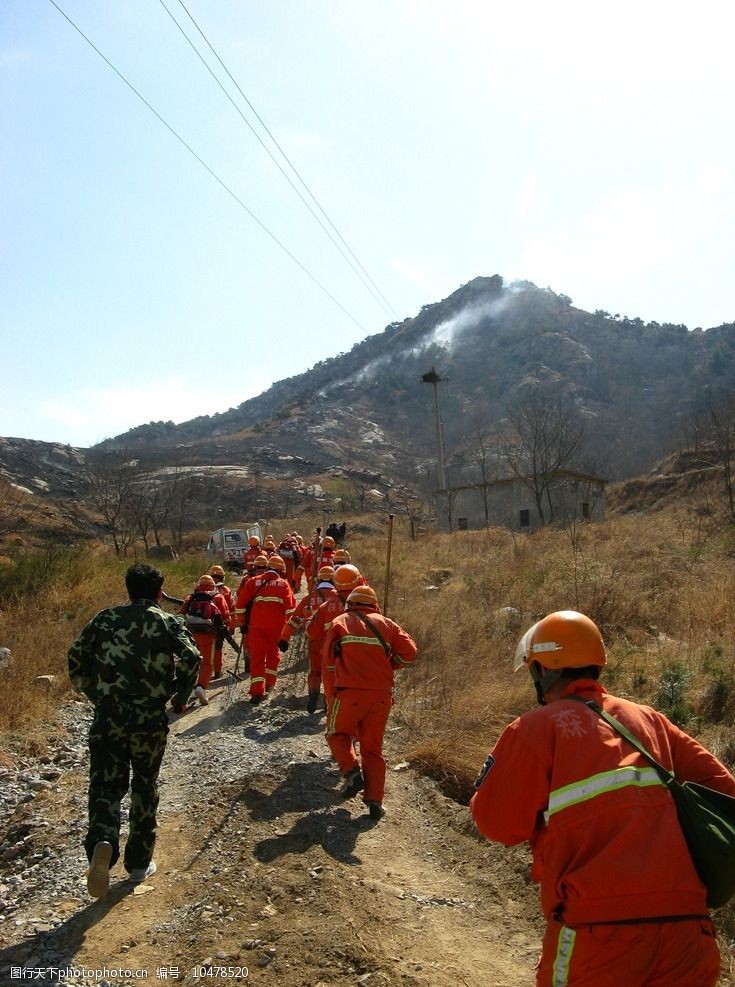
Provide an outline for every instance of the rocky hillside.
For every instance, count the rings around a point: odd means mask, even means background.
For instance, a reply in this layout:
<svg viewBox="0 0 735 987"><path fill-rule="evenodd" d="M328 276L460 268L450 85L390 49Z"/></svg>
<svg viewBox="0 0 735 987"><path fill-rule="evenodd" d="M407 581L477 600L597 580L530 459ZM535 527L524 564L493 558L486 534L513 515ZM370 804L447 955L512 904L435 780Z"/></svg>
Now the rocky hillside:
<svg viewBox="0 0 735 987"><path fill-rule="evenodd" d="M461 454L474 428L492 428L518 401L537 393L565 399L587 418L590 453L604 464L611 480L641 473L664 453L682 445L689 420L709 402L729 393L735 383L735 323L703 331L574 308L570 299L527 283L508 286L497 276L472 280L441 302L425 306L415 318L397 323L300 375L277 383L261 395L221 414L197 418L179 425L161 422L143 425L103 444L101 448L134 449L141 455L195 461L203 457L254 457L263 446L283 455L301 457L311 469L349 465L407 479L435 460L433 388L420 385L421 376L434 366L447 381L440 389L447 455Z"/></svg>
<svg viewBox="0 0 735 987"><path fill-rule="evenodd" d="M90 450L12 439L0 439L0 476L43 504L56 504L58 515L86 520L81 471L85 462L135 462L153 481L185 472L196 489L197 514L191 524L218 525L225 516L284 516L323 494L334 509L355 510L403 497L401 491L422 487L425 495L435 487L436 450L433 388L422 384L421 377L434 366L444 382L439 385L447 465L472 462L479 433L490 433L512 410L533 397L563 402L586 423L585 464L615 481L647 472L665 455L685 445L691 418L735 388L735 323L706 330L580 310L566 297L527 283L506 285L500 276L472 280L441 302L425 306L414 318L395 324L295 377L278 382L262 394L224 412L178 424L163 422L143 424Z"/></svg>

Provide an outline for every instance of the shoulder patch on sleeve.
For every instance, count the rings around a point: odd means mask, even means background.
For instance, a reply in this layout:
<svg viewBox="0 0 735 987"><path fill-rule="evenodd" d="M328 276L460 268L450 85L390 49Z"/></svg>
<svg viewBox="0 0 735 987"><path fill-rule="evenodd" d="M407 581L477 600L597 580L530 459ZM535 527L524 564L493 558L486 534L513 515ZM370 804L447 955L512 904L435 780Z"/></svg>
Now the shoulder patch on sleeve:
<svg viewBox="0 0 735 987"><path fill-rule="evenodd" d="M480 787L483 781L495 763L495 758L489 754L482 768L480 773L474 783L474 788L476 789Z"/></svg>

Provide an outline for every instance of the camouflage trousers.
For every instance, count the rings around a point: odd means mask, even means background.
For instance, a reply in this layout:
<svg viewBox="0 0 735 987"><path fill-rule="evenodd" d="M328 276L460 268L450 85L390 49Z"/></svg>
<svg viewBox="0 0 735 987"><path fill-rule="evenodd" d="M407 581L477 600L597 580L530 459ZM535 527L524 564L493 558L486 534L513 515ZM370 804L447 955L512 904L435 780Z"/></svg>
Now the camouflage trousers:
<svg viewBox="0 0 735 987"><path fill-rule="evenodd" d="M88 806L88 830L85 842L86 855L90 861L95 845L105 840L113 845L112 867L120 857L121 802L130 787L129 832L124 855L124 865L127 872L147 866L153 856L156 834L156 814L159 800L158 777L167 739L168 721L165 710L156 708L139 711L118 704L114 707L102 704L96 708L89 735L90 771Z"/></svg>

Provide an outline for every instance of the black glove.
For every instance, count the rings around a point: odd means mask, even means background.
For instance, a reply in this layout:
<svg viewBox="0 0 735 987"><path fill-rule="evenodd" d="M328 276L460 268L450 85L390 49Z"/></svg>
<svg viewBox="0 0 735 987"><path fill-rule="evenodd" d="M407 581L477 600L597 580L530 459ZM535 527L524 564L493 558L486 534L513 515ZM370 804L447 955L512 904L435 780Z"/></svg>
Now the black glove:
<svg viewBox="0 0 735 987"><path fill-rule="evenodd" d="M278 648L282 653L286 652L289 646L289 642L283 639L278 642Z"/></svg>

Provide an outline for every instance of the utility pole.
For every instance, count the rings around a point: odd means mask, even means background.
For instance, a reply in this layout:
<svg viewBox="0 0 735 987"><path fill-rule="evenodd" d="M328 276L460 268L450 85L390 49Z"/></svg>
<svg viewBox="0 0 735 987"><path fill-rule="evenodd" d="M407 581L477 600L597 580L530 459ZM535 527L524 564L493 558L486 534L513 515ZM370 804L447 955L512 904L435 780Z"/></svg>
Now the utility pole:
<svg viewBox="0 0 735 987"><path fill-rule="evenodd" d="M431 371L422 375L421 382L433 384L435 408L438 461L438 470L439 490L442 492L446 491L446 482L444 466L444 458L442 428L437 384L441 382L446 382L449 378L441 378L436 372L433 366Z"/></svg>

